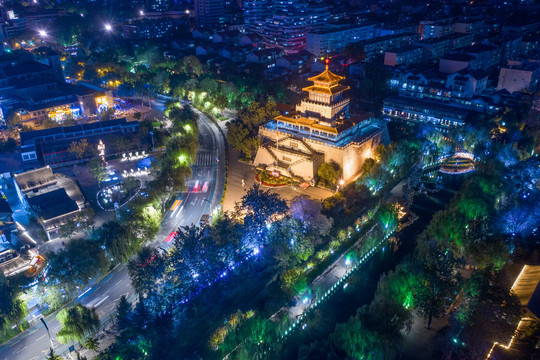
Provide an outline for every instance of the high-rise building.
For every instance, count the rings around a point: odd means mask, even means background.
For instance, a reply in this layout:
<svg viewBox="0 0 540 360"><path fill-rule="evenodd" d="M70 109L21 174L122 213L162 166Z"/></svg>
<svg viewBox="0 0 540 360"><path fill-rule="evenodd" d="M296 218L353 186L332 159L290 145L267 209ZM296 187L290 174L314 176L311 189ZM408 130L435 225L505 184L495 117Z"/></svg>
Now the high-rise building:
<svg viewBox="0 0 540 360"><path fill-rule="evenodd" d="M273 2L270 0L246 0L244 3L244 18L246 27L246 31L253 32L261 35L265 24L266 17L270 14L270 10L272 6Z"/></svg>
<svg viewBox="0 0 540 360"><path fill-rule="evenodd" d="M324 25L328 23L330 15L324 3L303 1L275 1L272 10L273 15L266 18L264 29L262 34L268 46L276 46L281 48L288 53L297 52L306 48L306 35L308 31L320 29Z"/></svg>
<svg viewBox="0 0 540 360"><path fill-rule="evenodd" d="M224 1L222 0L195 0L195 9L196 27L202 27L208 29L215 29L221 27L223 24L225 12Z"/></svg>

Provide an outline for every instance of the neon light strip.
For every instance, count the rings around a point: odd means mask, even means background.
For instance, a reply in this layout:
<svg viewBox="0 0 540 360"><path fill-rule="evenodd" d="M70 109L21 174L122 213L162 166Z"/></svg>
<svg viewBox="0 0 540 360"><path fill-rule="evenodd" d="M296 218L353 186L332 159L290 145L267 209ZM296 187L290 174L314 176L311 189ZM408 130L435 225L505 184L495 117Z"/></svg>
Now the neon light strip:
<svg viewBox="0 0 540 360"><path fill-rule="evenodd" d="M524 265L520 273L516 279L513 285L510 290L511 291L513 290L516 285L523 274L524 271L527 266L528 265Z"/></svg>
<svg viewBox="0 0 540 360"><path fill-rule="evenodd" d="M530 318L522 318L518 324L514 333L508 344L509 345L504 345L497 342L494 342L486 358L486 360L490 358L495 347L498 345L506 349L507 350L512 347L513 342L515 339L518 331L524 320L528 320Z"/></svg>

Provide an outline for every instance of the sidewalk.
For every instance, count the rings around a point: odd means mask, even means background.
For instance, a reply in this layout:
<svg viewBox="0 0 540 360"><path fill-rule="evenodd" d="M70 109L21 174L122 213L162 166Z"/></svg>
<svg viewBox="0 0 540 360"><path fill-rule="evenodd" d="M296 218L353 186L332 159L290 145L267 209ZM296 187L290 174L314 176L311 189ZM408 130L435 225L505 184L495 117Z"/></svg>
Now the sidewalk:
<svg viewBox="0 0 540 360"><path fill-rule="evenodd" d="M311 292L311 296L298 301L296 305L289 308L288 311L291 319L296 319L310 309L318 300L321 301L325 294L329 292L334 287L342 282L346 275L353 271L365 261L369 255L367 254L361 259L356 261L346 259L348 252L353 249L367 236L372 232L375 226L373 226L352 245L348 248L343 250L342 255L336 260L320 275L309 285ZM379 247L380 243L375 247L375 248ZM343 286L347 287L347 282Z"/></svg>
<svg viewBox="0 0 540 360"><path fill-rule="evenodd" d="M407 357L408 359L423 360L431 359L431 353L433 352L432 343L432 339L436 332L448 324L448 320L445 318L433 318L430 330L426 328L426 320L415 312L413 312L413 323L410 332L403 334L403 352Z"/></svg>

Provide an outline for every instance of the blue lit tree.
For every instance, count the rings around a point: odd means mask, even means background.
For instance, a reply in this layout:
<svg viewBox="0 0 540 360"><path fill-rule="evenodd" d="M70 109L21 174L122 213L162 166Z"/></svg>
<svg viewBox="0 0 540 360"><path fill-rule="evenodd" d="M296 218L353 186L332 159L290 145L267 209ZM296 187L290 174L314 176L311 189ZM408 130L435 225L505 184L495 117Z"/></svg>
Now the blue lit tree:
<svg viewBox="0 0 540 360"><path fill-rule="evenodd" d="M246 233L249 243L255 246L259 246L265 243L268 230L271 225L279 216L283 216L288 209L287 203L276 194L272 193L268 190L263 190L256 184L246 192L242 199L240 206L241 211L245 214L244 223Z"/></svg>

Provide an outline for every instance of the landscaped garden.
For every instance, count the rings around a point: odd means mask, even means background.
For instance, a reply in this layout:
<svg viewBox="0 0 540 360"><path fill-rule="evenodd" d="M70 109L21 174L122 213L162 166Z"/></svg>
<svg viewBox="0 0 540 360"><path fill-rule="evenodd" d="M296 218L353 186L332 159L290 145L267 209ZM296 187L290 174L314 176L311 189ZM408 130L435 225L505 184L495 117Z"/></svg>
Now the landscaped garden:
<svg viewBox="0 0 540 360"><path fill-rule="evenodd" d="M268 186L275 187L284 186L293 184L297 184L298 182L289 177L281 175L280 173L273 171L273 172L262 170L257 173L255 177L256 182L264 186Z"/></svg>

